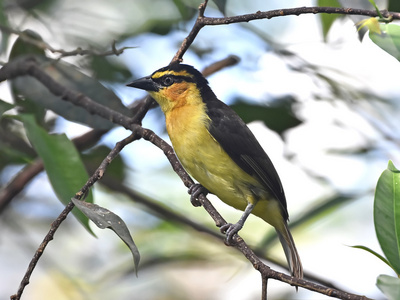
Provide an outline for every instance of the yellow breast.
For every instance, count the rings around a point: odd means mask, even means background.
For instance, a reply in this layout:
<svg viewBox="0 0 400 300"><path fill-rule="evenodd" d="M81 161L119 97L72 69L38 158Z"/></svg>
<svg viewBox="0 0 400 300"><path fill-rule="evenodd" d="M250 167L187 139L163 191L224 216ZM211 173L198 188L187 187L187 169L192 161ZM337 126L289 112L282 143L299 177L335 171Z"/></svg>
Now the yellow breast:
<svg viewBox="0 0 400 300"><path fill-rule="evenodd" d="M234 207L243 210L246 206L248 202L255 202L254 196L250 189L250 186L259 186L258 181L242 170L228 155L211 135L208 130L210 120L205 112L205 105L198 105L194 106L186 105L175 109L166 114L166 118L167 130L176 153L183 166L188 172L192 176L212 193L218 196L221 200Z"/></svg>

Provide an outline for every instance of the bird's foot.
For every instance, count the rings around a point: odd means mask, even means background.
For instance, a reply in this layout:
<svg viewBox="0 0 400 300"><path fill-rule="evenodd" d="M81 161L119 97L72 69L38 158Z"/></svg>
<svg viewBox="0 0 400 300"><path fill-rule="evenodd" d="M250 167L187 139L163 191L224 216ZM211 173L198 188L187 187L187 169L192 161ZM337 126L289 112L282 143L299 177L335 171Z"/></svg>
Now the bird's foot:
<svg viewBox="0 0 400 300"><path fill-rule="evenodd" d="M226 245L232 245L233 243L233 236L239 232L243 226L244 225L239 222L234 224L230 223L227 223L223 225L220 227L220 231L226 235L225 241Z"/></svg>
<svg viewBox="0 0 400 300"><path fill-rule="evenodd" d="M201 206L200 200L199 202L198 197L200 194L204 194L206 196L209 192L207 189L200 184L196 183L197 184L192 184L188 190L188 192L191 196L190 195L190 200L193 206L194 206L196 207Z"/></svg>

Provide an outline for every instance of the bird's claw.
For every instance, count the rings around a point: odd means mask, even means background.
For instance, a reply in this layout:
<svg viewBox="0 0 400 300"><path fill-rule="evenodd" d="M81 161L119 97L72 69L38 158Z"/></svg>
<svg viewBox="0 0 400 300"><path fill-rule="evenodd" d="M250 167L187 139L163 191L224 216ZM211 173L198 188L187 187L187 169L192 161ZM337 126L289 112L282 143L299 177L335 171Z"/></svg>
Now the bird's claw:
<svg viewBox="0 0 400 300"><path fill-rule="evenodd" d="M220 231L226 235L225 242L228 245L232 245L233 240L233 236L238 233L243 226L243 225L239 223L231 224L233 223L226 223L220 227Z"/></svg>
<svg viewBox="0 0 400 300"><path fill-rule="evenodd" d="M209 192L207 189L200 184L196 183L198 184L192 184L188 190L188 192L191 196L190 195L190 200L193 206L197 207L202 205L201 204L197 197L201 194L207 195Z"/></svg>

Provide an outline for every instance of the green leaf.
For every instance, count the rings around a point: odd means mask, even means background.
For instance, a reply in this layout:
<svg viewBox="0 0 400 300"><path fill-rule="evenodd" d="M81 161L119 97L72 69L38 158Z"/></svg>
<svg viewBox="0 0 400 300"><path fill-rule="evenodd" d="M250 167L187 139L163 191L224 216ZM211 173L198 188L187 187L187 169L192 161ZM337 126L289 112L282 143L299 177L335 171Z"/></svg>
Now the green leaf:
<svg viewBox="0 0 400 300"><path fill-rule="evenodd" d="M82 157L88 170L96 170L102 162L106 156L110 153L111 149L107 146L101 145L102 146L97 146L89 150L90 151L83 154ZM104 179L108 177L112 177L112 179L117 181L122 182L125 177L125 164L120 154L114 158L111 164L107 167L107 171L104 175Z"/></svg>
<svg viewBox="0 0 400 300"><path fill-rule="evenodd" d="M328 14L324 13L326 14L319 14L319 16L321 20L322 31L325 42L326 41L328 33L332 25L336 19L340 17L340 15L336 14ZM334 0L318 0L318 6L321 7L329 6L330 7L341 7L340 3L338 1Z"/></svg>
<svg viewBox="0 0 400 300"><path fill-rule="evenodd" d="M24 132L23 125L15 120L15 116L4 114L0 118L0 171L8 165L13 164L26 164L32 161L37 155L26 140L26 137ZM8 105L5 105L5 106L7 110Z"/></svg>
<svg viewBox="0 0 400 300"><path fill-rule="evenodd" d="M375 194L374 209L374 220L375 228L378 240L383 251L390 264L398 275L400 274L400 171L396 169L391 161L389 161L387 169L383 172L378 181Z"/></svg>
<svg viewBox="0 0 400 300"><path fill-rule="evenodd" d="M291 97L284 97L276 100L272 105L268 106L250 104L240 100L236 102L231 106L240 116L243 120L247 123L257 120L263 121L266 126L272 130L276 131L277 133L282 134L286 130L293 127L297 126L303 122L296 117L292 108L292 104L296 101Z"/></svg>
<svg viewBox="0 0 400 300"><path fill-rule="evenodd" d="M117 215L107 209L95 204L89 203L73 198L70 200L91 220L100 228L103 229L108 228L114 231L129 248L133 256L136 273L137 275L138 266L140 259L140 254L137 247L134 242L128 229L124 221Z"/></svg>
<svg viewBox="0 0 400 300"><path fill-rule="evenodd" d="M380 11L374 0L369 0L369 1L371 4L375 9L378 14L380 14Z"/></svg>
<svg viewBox="0 0 400 300"><path fill-rule="evenodd" d="M388 7L388 11L396 12L400 12L400 1L396 0L389 0Z"/></svg>
<svg viewBox="0 0 400 300"><path fill-rule="evenodd" d="M179 10L181 16L183 20L189 20L193 18L197 12L197 8L193 6L189 6L185 0L173 0L173 2L178 10Z"/></svg>
<svg viewBox="0 0 400 300"><path fill-rule="evenodd" d="M219 11L225 16L226 14L226 5L227 1L225 0L213 0L213 1L216 5Z"/></svg>
<svg viewBox="0 0 400 300"><path fill-rule="evenodd" d="M132 74L126 66L112 58L101 56L91 56L90 66L94 73L94 77L99 80L102 80L110 82L125 82L132 78Z"/></svg>
<svg viewBox="0 0 400 300"><path fill-rule="evenodd" d="M378 287L388 299L389 300L396 300L400 299L400 279L398 278L386 275L379 275L377 281L377 285Z"/></svg>
<svg viewBox="0 0 400 300"><path fill-rule="evenodd" d="M374 32L370 30L369 35L370 39L377 45L385 51L400 61L400 26L396 24L380 24L380 32Z"/></svg>
<svg viewBox="0 0 400 300"><path fill-rule="evenodd" d="M10 35L6 30L2 30L1 32L0 49L0 54L1 54L6 51L7 51L8 43ZM7 27L9 26L8 21L6 10L6 5L2 4L1 6L0 4L0 25Z"/></svg>
<svg viewBox="0 0 400 300"><path fill-rule="evenodd" d="M32 43L27 42L22 38L24 37L27 38L33 41L35 40L38 44L43 42L43 40L39 34L31 30L26 30L21 34L23 37L19 37L17 39L14 43L12 47L12 49L10 53L10 60L13 60L20 56L29 55L34 55L41 56L45 57L45 51L36 45Z"/></svg>
<svg viewBox="0 0 400 300"><path fill-rule="evenodd" d="M72 142L64 135L50 135L42 128L38 126L33 115L22 114L18 116L24 124L28 138L42 160L50 182L59 200L65 205L69 203L72 196L81 189L88 179L87 173L76 149ZM94 235L89 226L89 221L87 217L78 210L74 208L73 213L88 231ZM85 201L94 202L90 192Z"/></svg>
<svg viewBox="0 0 400 300"><path fill-rule="evenodd" d="M372 254L381 260L390 267L392 268L392 267L387 259L378 253L371 249L365 246L357 245L353 246L350 246L350 247L364 250Z"/></svg>
<svg viewBox="0 0 400 300"><path fill-rule="evenodd" d="M1 117L4 113L5 112L13 108L15 106L12 104L7 102L0 99L0 119Z"/></svg>

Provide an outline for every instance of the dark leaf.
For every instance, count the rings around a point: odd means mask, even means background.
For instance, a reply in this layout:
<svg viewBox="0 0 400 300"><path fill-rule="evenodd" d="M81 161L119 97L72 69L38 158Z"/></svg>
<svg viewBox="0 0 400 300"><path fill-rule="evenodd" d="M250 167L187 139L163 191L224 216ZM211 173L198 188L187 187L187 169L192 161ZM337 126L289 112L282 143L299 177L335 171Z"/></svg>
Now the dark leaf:
<svg viewBox="0 0 400 300"><path fill-rule="evenodd" d="M148 19L144 25L148 32L154 33L160 35L167 35L177 23L182 20L174 19Z"/></svg>
<svg viewBox="0 0 400 300"><path fill-rule="evenodd" d="M65 101L49 92L45 86L32 77L24 76L12 80L12 86L15 94L23 95L26 101L31 101L46 109L49 109L68 120L86 125L93 128L104 129L109 129L113 127L113 123L99 116L91 114L83 108L76 106L69 102ZM46 61L42 60L42 64L41 68L49 75L59 83L72 90L78 91L89 97L93 100L110 108L126 115L130 115L130 111L123 105L118 97L111 91L106 88L99 82L83 74L73 66L64 62Z"/></svg>
<svg viewBox="0 0 400 300"><path fill-rule="evenodd" d="M0 118L0 170L10 164L25 164L30 162L37 156L35 151L30 147L26 141L25 136L23 132L23 126L18 122L11 116L6 115L2 115ZM7 109L7 105L1 108Z"/></svg>
<svg viewBox="0 0 400 300"><path fill-rule="evenodd" d="M0 54L1 54L6 51L7 51L8 41L9 41L10 33L9 33L4 30L1 31L0 50ZM6 7L3 3L1 6L0 4L0 25L7 27L9 26L6 11Z"/></svg>
<svg viewBox="0 0 400 300"><path fill-rule="evenodd" d="M400 1L396 0L389 0L388 3L388 10L394 12L400 12Z"/></svg>
<svg viewBox="0 0 400 300"><path fill-rule="evenodd" d="M41 65L41 69L59 83L69 89L77 91L89 97L93 100L114 110L129 116L131 113L122 103L120 99L110 90L106 88L98 81L86 75L80 71L74 66L63 61L58 61L52 60L44 56L44 52L40 49L18 38L14 44L10 56L14 58L22 56L33 56ZM30 112L34 112L38 120L44 117L40 110L49 109L68 120L86 125L93 128L104 129L109 129L113 127L113 123L96 115L92 115L83 108L74 105L50 93L44 85L32 77L28 76L23 76L12 80L11 83L15 99L22 99L28 103L22 104L21 100L17 103L24 106ZM41 41L40 37L32 32L28 32L29 36Z"/></svg>
<svg viewBox="0 0 400 300"><path fill-rule="evenodd" d="M7 102L0 99L0 119L4 113L5 112L13 108L15 106L12 104Z"/></svg>
<svg viewBox="0 0 400 300"><path fill-rule="evenodd" d="M51 7L54 2L57 2L54 0L15 0L13 1L9 1L8 8L9 9L17 8L18 9L23 9L29 11L33 9L37 10L38 9L45 11L46 11ZM36 14L33 15L36 16Z"/></svg>
<svg viewBox="0 0 400 300"><path fill-rule="evenodd" d="M16 58L20 56L31 55L35 55L45 57L45 51L36 45L29 42L26 42L23 37L18 37L16 41L14 43L11 50L10 55L10 60L16 59ZM40 35L35 32L31 30L25 30L22 34L23 36L32 40L36 40L37 43L41 43L44 41L43 40Z"/></svg>
<svg viewBox="0 0 400 300"><path fill-rule="evenodd" d="M99 147L92 148L89 152L82 155L84 162L88 166L90 170L94 170L100 165L103 160L109 153L112 150L106 146L97 146ZM125 165L120 155L113 159L112 163L107 167L107 171L104 175L104 177L111 176L114 178L112 179L117 181L122 182L125 177Z"/></svg>
<svg viewBox="0 0 400 300"><path fill-rule="evenodd" d="M291 97L289 96L284 98L278 99L272 105L268 106L256 105L247 103L243 101L239 101L235 102L236 103L230 106L238 113L243 120L247 123L257 120L263 121L266 126L272 130L276 131L277 133L282 134L286 130L297 126L303 122L295 116L293 111L292 104L296 101Z"/></svg>
<svg viewBox="0 0 400 300"><path fill-rule="evenodd" d="M94 73L95 78L99 80L111 82L125 82L129 79L133 77L132 74L127 67L117 62L111 58L102 56L94 56L89 59L91 59L90 66Z"/></svg>
<svg viewBox="0 0 400 300"><path fill-rule="evenodd" d="M133 256L134 264L136 272L137 273L139 261L140 261L140 254L138 250L124 221L117 215L107 209L95 204L82 201L72 198L72 202L91 220L100 228L103 229L108 228L114 231L129 248Z"/></svg>

